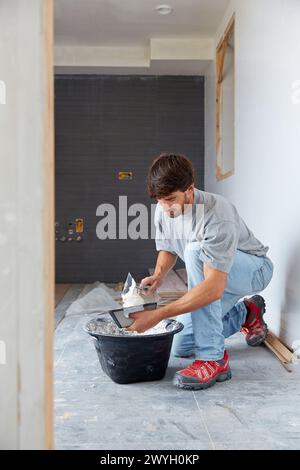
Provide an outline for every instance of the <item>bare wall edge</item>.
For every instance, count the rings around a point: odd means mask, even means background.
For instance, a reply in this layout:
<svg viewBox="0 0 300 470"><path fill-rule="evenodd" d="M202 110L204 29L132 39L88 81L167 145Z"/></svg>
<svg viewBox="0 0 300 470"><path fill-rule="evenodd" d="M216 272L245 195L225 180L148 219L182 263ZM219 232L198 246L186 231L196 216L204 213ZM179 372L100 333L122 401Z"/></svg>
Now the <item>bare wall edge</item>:
<svg viewBox="0 0 300 470"><path fill-rule="evenodd" d="M52 32L53 26L52 0L33 0L29 2L14 0L0 3L0 32L1 78L6 84L6 104L0 106L1 135L1 158L4 162L0 175L0 195L5 223L1 230L1 258L4 268L0 284L2 304L0 319L0 339L6 343L6 364L0 365L0 403L1 411L0 437L1 449L44 449L53 447L52 430L52 331L54 285L53 224L53 122Z"/></svg>

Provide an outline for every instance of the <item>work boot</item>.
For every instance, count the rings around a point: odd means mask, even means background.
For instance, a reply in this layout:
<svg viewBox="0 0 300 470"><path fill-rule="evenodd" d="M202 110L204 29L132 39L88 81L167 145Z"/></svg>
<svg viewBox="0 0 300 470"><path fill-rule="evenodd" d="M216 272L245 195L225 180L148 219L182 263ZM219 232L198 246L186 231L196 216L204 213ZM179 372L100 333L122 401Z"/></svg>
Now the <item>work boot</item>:
<svg viewBox="0 0 300 470"><path fill-rule="evenodd" d="M197 390L209 388L217 382L222 382L231 379L231 371L229 365L228 353L225 351L223 359L216 361L210 361L196 360L185 369L176 372L172 383L179 388L190 390Z"/></svg>
<svg viewBox="0 0 300 470"><path fill-rule="evenodd" d="M258 295L255 295L251 297L244 300L245 305L247 310L247 315L245 323L241 326L241 330L246 336L246 341L249 346L257 346L261 344L265 339L267 335L268 331L267 325L264 321L263 316L265 312L265 302L262 296Z"/></svg>

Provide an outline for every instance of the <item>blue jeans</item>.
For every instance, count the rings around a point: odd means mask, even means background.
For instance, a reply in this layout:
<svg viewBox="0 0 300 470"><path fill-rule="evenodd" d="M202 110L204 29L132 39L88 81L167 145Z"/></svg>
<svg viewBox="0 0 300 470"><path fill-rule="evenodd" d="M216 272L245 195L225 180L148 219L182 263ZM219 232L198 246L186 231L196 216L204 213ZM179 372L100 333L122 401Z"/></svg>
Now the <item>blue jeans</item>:
<svg viewBox="0 0 300 470"><path fill-rule="evenodd" d="M271 280L273 273L273 262L266 256L256 256L237 250L232 267L227 276L226 288L221 299L215 301L208 305L189 313L178 316L177 320L184 324L184 329L174 337L172 349L172 353L176 356L187 357L195 353L196 359L209 360L217 360L223 358L225 338L230 336L239 331L246 318L247 311L243 301L238 302L242 297L254 294L264 290ZM204 280L203 263L199 257L199 247L191 246L198 242L194 242L186 246L184 257L188 278L188 288L190 289Z"/></svg>

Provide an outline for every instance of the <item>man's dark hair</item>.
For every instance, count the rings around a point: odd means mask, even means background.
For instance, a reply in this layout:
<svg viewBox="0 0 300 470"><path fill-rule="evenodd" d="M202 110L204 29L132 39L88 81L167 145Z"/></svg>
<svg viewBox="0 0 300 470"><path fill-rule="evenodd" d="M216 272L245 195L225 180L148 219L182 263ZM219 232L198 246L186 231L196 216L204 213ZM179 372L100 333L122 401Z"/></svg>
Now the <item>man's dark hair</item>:
<svg viewBox="0 0 300 470"><path fill-rule="evenodd" d="M147 186L148 192L151 198L159 199L167 196L173 192L178 191L186 191L190 185L194 183L194 170L191 161L183 155L179 155L164 153L154 160L149 170L147 181Z"/></svg>

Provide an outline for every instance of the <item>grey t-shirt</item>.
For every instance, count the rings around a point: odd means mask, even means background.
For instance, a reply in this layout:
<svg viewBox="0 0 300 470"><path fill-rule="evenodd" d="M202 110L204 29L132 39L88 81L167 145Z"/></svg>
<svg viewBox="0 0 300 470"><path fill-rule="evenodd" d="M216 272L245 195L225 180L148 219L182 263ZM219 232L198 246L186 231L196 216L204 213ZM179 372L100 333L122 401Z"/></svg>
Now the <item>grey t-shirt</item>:
<svg viewBox="0 0 300 470"><path fill-rule="evenodd" d="M261 243L253 234L239 214L235 206L223 196L199 190L195 188L194 193L194 203L186 208L183 214L171 219L164 211L159 202L156 207L154 220L156 228L156 251L165 250L177 255L184 261L184 252L187 244L199 249L200 259L215 269L228 273L232 266L235 253L237 249L258 256L265 256L269 248Z"/></svg>

